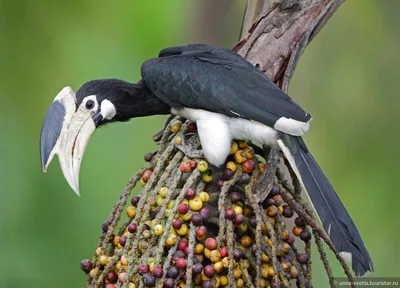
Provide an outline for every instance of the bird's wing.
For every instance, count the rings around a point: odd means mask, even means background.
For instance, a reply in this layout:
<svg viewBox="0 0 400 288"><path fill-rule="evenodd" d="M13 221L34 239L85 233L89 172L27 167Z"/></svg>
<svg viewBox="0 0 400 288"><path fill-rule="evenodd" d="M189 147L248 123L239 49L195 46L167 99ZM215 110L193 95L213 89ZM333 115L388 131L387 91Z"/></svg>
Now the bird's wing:
<svg viewBox="0 0 400 288"><path fill-rule="evenodd" d="M165 52L163 57L147 60L142 66L142 77L145 84L158 98L171 107L200 109L223 114L232 117L237 117L259 122L289 134L298 135L299 133L292 133L291 127L285 127L295 122L305 124L311 119L310 115L306 112L262 73L249 67L250 63L242 58L236 59L239 55L232 55L229 50L221 49L214 54L207 51L189 50L177 55L172 53L169 57ZM275 125L283 118L291 121L285 121L284 125Z"/></svg>

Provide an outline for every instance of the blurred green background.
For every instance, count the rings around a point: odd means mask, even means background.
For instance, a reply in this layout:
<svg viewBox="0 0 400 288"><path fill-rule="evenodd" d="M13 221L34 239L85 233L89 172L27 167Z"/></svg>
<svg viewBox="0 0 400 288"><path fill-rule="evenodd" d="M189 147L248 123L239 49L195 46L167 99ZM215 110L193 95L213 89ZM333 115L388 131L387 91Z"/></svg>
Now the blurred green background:
<svg viewBox="0 0 400 288"><path fill-rule="evenodd" d="M137 119L124 124L111 125L95 133L84 159L81 172L81 197L77 197L68 186L55 160L46 175L42 173L39 157L39 133L44 115L53 98L64 86L69 85L76 89L87 80L105 77L116 77L135 82L140 76L140 65L145 59L156 56L160 48L192 42L205 42L231 48L236 41L246 1L223 1L214 9L212 1L152 1L44 0L0 0L0 156L0 287L84 287L86 278L79 268L80 259L92 256L100 231L101 223L107 216L132 173L142 166L144 153L155 148L150 136L163 126L163 117ZM400 132L400 101L397 90L400 73L400 39L398 15L400 0L354 0L345 3L307 49L299 64L290 87L290 95L313 115L312 130L305 138L316 158L332 182L356 223L373 258L376 270L375 276L399 276L398 261L400 254L398 247L400 209L396 208L400 199L397 183L400 157L397 149ZM316 256L314 260L315 287L327 287L322 266ZM343 275L338 265L333 265L337 275Z"/></svg>

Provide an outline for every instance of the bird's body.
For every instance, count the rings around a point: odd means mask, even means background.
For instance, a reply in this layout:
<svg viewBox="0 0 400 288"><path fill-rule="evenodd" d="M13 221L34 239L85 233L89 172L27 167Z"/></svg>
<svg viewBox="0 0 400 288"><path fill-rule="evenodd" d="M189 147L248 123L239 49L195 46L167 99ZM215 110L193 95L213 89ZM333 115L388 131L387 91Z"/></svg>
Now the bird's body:
<svg viewBox="0 0 400 288"><path fill-rule="evenodd" d="M196 122L201 143L205 156L210 163L218 166L224 163L229 152L232 139L239 139L253 141L281 149L302 184L304 190L337 250L344 255L351 256L353 269L358 276L373 270L372 262L356 227L328 180L310 153L301 137L309 130L311 116L281 90L266 76L241 56L230 50L206 45L189 45L168 48L161 51L158 57L144 62L141 68L142 80L135 84L115 79L96 80L87 82L77 91L75 101L64 101L65 110L76 109L74 117L64 113L57 103L70 96L61 93L50 108L42 129L41 145L43 170L45 170L54 154L58 154L64 174L71 186L78 193L78 177L81 158L91 135L97 127L109 122L126 121L132 118L161 114L175 114ZM64 121L52 121L59 124L55 133L50 118L63 117ZM75 131L66 127L79 127ZM76 102L76 107L72 107L72 102Z"/></svg>

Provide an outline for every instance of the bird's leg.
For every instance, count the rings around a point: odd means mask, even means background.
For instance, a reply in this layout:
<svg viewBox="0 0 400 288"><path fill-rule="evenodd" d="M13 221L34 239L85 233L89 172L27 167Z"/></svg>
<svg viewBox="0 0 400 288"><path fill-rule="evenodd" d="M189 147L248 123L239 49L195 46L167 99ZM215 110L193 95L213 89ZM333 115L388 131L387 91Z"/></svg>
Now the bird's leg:
<svg viewBox="0 0 400 288"><path fill-rule="evenodd" d="M199 149L198 149L200 145L199 137L194 133L186 133L182 138L182 145L176 144L175 143L175 147L181 151L187 156L191 158L204 158L204 154L203 150ZM189 137L188 138L188 139L185 138Z"/></svg>

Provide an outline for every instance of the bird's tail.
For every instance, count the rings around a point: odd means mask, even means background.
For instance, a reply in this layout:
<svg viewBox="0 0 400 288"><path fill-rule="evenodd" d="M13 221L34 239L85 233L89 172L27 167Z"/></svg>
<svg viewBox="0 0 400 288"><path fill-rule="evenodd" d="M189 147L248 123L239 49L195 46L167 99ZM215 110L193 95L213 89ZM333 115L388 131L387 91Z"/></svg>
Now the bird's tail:
<svg viewBox="0 0 400 288"><path fill-rule="evenodd" d="M333 188L307 148L301 137L296 137L287 135L283 135L278 143L286 158L302 184L304 192L308 197L322 224L336 249L345 260L351 261L353 270L357 276L361 276L373 270L373 264L369 254L354 223Z"/></svg>

